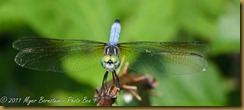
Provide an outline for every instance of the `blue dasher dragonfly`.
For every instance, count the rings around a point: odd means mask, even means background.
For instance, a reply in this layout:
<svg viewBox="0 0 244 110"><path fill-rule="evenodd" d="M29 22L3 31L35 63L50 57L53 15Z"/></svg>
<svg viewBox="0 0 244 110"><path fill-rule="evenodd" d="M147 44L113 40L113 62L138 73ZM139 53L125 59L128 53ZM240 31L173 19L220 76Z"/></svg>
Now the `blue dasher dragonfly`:
<svg viewBox="0 0 244 110"><path fill-rule="evenodd" d="M118 43L121 28L120 23L117 18L111 27L110 38L108 43L94 41L88 40L68 40L47 38L31 37L25 37L17 39L13 44L14 48L21 51L16 55L14 60L20 66L35 70L48 71L60 72L64 72L83 71L87 69L101 68L101 64L106 71L104 75L103 84L106 79L109 72L113 72L112 73L118 85L119 80L117 75L115 71L120 65L120 57L124 55L126 60L132 65L129 68L132 70L139 71L143 73L168 74L184 74L197 73L206 70L208 64L204 57L204 56L209 49L206 43L198 42L197 41L191 42L153 42L145 41ZM72 63L72 65L67 68L64 67Z"/></svg>

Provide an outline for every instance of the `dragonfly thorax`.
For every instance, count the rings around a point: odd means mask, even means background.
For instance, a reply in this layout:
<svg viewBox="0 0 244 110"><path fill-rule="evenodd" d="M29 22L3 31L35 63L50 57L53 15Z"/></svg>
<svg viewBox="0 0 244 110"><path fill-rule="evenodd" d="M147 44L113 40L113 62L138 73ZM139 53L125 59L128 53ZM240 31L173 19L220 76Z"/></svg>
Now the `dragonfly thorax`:
<svg viewBox="0 0 244 110"><path fill-rule="evenodd" d="M120 49L116 46L106 46L105 49L104 54L101 60L101 64L107 71L111 72L118 68L120 65L119 50Z"/></svg>

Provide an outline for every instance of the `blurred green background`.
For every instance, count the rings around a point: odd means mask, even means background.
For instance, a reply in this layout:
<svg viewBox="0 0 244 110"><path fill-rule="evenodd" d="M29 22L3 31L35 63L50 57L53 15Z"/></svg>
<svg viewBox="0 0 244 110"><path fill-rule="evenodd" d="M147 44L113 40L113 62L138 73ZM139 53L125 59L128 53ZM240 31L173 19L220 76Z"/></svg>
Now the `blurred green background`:
<svg viewBox="0 0 244 110"><path fill-rule="evenodd" d="M39 99L42 95L47 99L58 98L63 99L72 98L75 102L76 98L82 100L84 97L93 98L95 88L101 86L102 78L105 71L93 73L88 67L88 71L75 74L35 71L20 67L13 60L18 51L12 48L13 41L20 37L33 36L67 39L86 39L107 42L110 34L110 27L116 18L120 18L122 27L120 42L137 41L160 41L164 42L175 41L206 41L211 49L207 58L209 65L207 70L203 73L188 75L173 75L165 77L156 77L160 84L154 91L159 92L161 95L150 95L150 101L153 106L240 106L240 84L241 80L240 75L240 0L203 0L199 1L193 0L114 0L38 0L0 0L0 91L0 102L5 95L10 101L10 98L22 98L21 103L0 103L0 105L15 106L26 106L26 103L22 103L25 98L30 96L30 99ZM34 103L29 106L50 106L48 105L57 106L61 105L68 106L94 106L96 103L83 103L81 101L78 103L73 102L69 103ZM135 100L128 104L124 102L121 94L118 100L118 106L139 106Z"/></svg>

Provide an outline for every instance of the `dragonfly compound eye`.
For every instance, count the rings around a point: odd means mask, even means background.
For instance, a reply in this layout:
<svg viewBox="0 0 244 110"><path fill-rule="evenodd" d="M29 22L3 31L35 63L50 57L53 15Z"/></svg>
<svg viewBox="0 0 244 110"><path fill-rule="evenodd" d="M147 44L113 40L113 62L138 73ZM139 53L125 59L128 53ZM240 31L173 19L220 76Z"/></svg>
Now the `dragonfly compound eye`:
<svg viewBox="0 0 244 110"><path fill-rule="evenodd" d="M110 59L111 59L111 60L117 69L120 65L120 60L118 56L114 55L112 55Z"/></svg>
<svg viewBox="0 0 244 110"><path fill-rule="evenodd" d="M111 60L113 63L117 63L118 59L118 57L116 56L111 56Z"/></svg>
<svg viewBox="0 0 244 110"><path fill-rule="evenodd" d="M110 56L109 55L105 55L104 57L103 55L102 62L106 63L109 62L110 58Z"/></svg>

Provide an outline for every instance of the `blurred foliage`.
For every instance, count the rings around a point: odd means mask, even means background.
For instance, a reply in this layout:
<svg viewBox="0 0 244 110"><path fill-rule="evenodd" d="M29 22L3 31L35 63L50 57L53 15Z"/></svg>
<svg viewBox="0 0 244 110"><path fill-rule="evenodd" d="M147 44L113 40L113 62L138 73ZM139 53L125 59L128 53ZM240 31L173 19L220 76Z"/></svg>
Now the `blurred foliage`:
<svg viewBox="0 0 244 110"><path fill-rule="evenodd" d="M46 0L38 1L32 0L0 0L0 68L1 80L0 97L7 96L8 98L19 97L25 98L29 96L33 99L39 99L41 95L48 99L53 98L58 98L65 99L72 97L74 102L77 98L82 100L86 95L89 99L93 98L95 88L101 86L103 72L95 72L90 68L85 72L73 74L69 73L66 74L60 73L35 71L20 67L12 61L17 52L12 47L12 42L19 37L30 36L35 36L68 39L84 39L107 42L108 40L110 27L115 18L120 18L122 27L120 42L137 41L195 41L195 40L208 42L211 51L208 55L209 68L204 73L189 75L173 75L165 77L156 77L160 84L155 90L161 94L151 96L151 103L155 106L240 106L240 29L239 0L200 0L202 1L191 0L127 0ZM80 106L85 105L96 105L92 103L81 103L35 103L29 105L76 105ZM132 106L138 105L135 100L134 102L127 104L122 101L122 94L117 101L119 106L127 105ZM3 105L26 105L26 103L4 103Z"/></svg>

